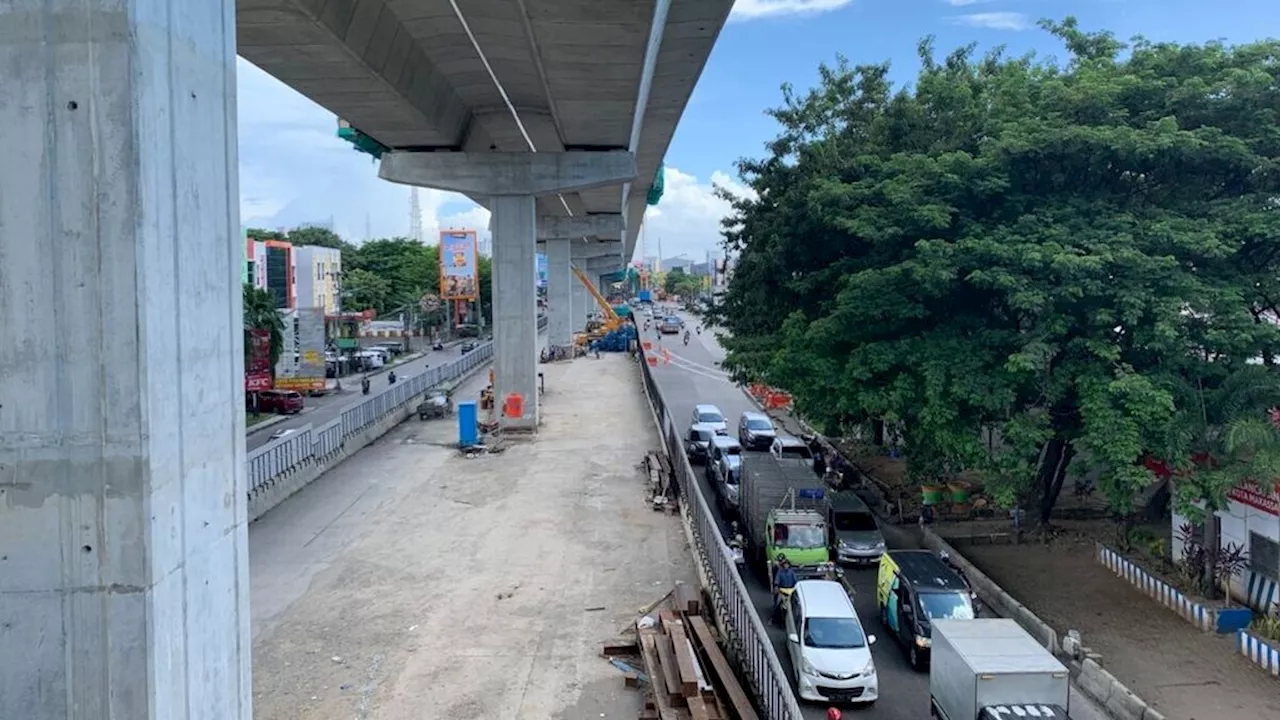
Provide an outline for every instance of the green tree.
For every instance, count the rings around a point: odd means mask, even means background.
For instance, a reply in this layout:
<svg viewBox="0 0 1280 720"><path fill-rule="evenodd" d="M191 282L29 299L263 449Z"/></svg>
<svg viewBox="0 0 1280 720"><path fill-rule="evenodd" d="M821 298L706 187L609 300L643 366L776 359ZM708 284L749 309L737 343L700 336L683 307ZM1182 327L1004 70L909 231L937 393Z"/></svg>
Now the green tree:
<svg viewBox="0 0 1280 720"><path fill-rule="evenodd" d="M244 349L246 365L249 361L252 345L249 334L251 330L267 330L270 334L270 358L273 372L282 352L284 325L282 317L276 308L275 297L271 292L246 283L243 287L243 323L245 336Z"/></svg>
<svg viewBox="0 0 1280 720"><path fill-rule="evenodd" d="M248 228L245 233L252 239L259 241L286 241L287 237L285 233L257 228Z"/></svg>
<svg viewBox="0 0 1280 720"><path fill-rule="evenodd" d="M686 273L683 267L676 266L666 273L663 279L663 290L669 295L676 295L687 298L695 296L701 292L703 284L701 278Z"/></svg>
<svg viewBox="0 0 1280 720"><path fill-rule="evenodd" d="M289 232L286 239L294 245L315 246L337 249L342 251L344 255L356 253L356 247L345 241L335 232L326 228L311 226L301 226Z"/></svg>
<svg viewBox="0 0 1280 720"><path fill-rule="evenodd" d="M391 307L389 299L392 294L392 284L388 279L372 271L363 268L344 271L343 290L343 306L358 312L371 309L378 313L387 312Z"/></svg>
<svg viewBox="0 0 1280 720"><path fill-rule="evenodd" d="M802 95L785 86L783 106L771 112L782 128L765 157L738 164L753 197L731 197L735 212L725 223L726 244L740 259L716 319L731 331L726 365L740 379L757 378L791 390L800 411L831 431L874 419L900 419L906 426L908 461L917 479L943 478L967 466L986 465L989 486L1002 502L1032 504L1046 522L1072 462L1094 464L1101 472L1100 487L1121 513L1153 478L1139 460L1154 447L1185 458L1191 446L1168 431L1179 415L1178 384L1213 367L1224 375L1277 346L1277 328L1260 318L1270 306L1280 247L1278 151L1276 57L1280 44L1182 46L1137 40L1129 53L1108 33L1085 33L1072 20L1042 25L1066 45L1070 60L1064 67L1032 57L977 56L969 45L938 61L929 39L920 44L922 69L912 88L892 90L887 65L822 67L819 87ZM1004 447L989 458L978 438L983 424L1000 428Z"/></svg>

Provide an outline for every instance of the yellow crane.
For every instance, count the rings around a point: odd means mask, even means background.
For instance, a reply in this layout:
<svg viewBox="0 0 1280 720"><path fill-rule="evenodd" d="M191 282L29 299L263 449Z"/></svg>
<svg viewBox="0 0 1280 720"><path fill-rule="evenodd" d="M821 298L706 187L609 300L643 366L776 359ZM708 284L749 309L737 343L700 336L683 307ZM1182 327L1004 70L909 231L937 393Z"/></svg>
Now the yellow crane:
<svg viewBox="0 0 1280 720"><path fill-rule="evenodd" d="M618 328L622 323L621 319L613 308L581 269L572 264L572 270L578 279L592 296L601 309L601 313L603 320L600 325L593 327L589 325L585 334L583 340L592 336L602 336Z"/></svg>

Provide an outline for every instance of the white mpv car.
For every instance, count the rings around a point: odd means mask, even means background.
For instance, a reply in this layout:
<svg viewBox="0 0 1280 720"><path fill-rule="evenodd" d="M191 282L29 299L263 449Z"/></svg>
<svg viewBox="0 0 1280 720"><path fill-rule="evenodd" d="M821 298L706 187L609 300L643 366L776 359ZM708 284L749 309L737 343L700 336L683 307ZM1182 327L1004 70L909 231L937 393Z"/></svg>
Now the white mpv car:
<svg viewBox="0 0 1280 720"><path fill-rule="evenodd" d="M876 640L875 636L866 634L851 600L840 583L822 580L807 580L797 583L786 619L789 655L796 674L797 692L801 699L818 702L854 703L870 705L878 698L878 680L870 647Z"/></svg>

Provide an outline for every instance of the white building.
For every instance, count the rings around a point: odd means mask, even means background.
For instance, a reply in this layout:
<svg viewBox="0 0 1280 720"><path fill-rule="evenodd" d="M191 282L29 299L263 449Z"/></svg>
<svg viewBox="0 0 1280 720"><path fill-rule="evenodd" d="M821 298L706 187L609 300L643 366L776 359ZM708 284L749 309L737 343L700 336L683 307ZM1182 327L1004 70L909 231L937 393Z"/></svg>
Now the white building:
<svg viewBox="0 0 1280 720"><path fill-rule="evenodd" d="M1280 597L1280 495L1255 486L1243 486L1229 492L1229 504L1226 510L1218 512L1220 544L1223 548L1233 544L1244 548L1249 554L1249 567L1231 582L1232 597L1258 611L1276 613ZM1173 530L1172 552L1174 559L1182 556L1182 545L1178 537L1180 528L1190 521L1174 512L1172 520Z"/></svg>
<svg viewBox="0 0 1280 720"><path fill-rule="evenodd" d="M296 295L295 306L302 308L323 308L325 315L335 315L341 313L341 280L342 268L341 251L333 248L300 245L293 248L294 272L296 283L295 291Z"/></svg>

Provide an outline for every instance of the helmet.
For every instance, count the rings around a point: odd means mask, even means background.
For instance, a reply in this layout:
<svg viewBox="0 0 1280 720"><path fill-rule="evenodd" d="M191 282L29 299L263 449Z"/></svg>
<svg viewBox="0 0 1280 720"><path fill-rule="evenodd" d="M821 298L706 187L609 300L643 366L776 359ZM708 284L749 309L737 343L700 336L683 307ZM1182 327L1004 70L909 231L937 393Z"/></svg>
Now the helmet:
<svg viewBox="0 0 1280 720"><path fill-rule="evenodd" d="M785 554L780 552L776 555L775 561L780 564L786 563L788 562Z"/></svg>
<svg viewBox="0 0 1280 720"><path fill-rule="evenodd" d="M826 716L827 720L842 720L842 713L838 708L832 707L827 710Z"/></svg>
<svg viewBox="0 0 1280 720"><path fill-rule="evenodd" d="M950 556L947 551L943 551L939 553L940 560L946 562L950 560Z"/></svg>

